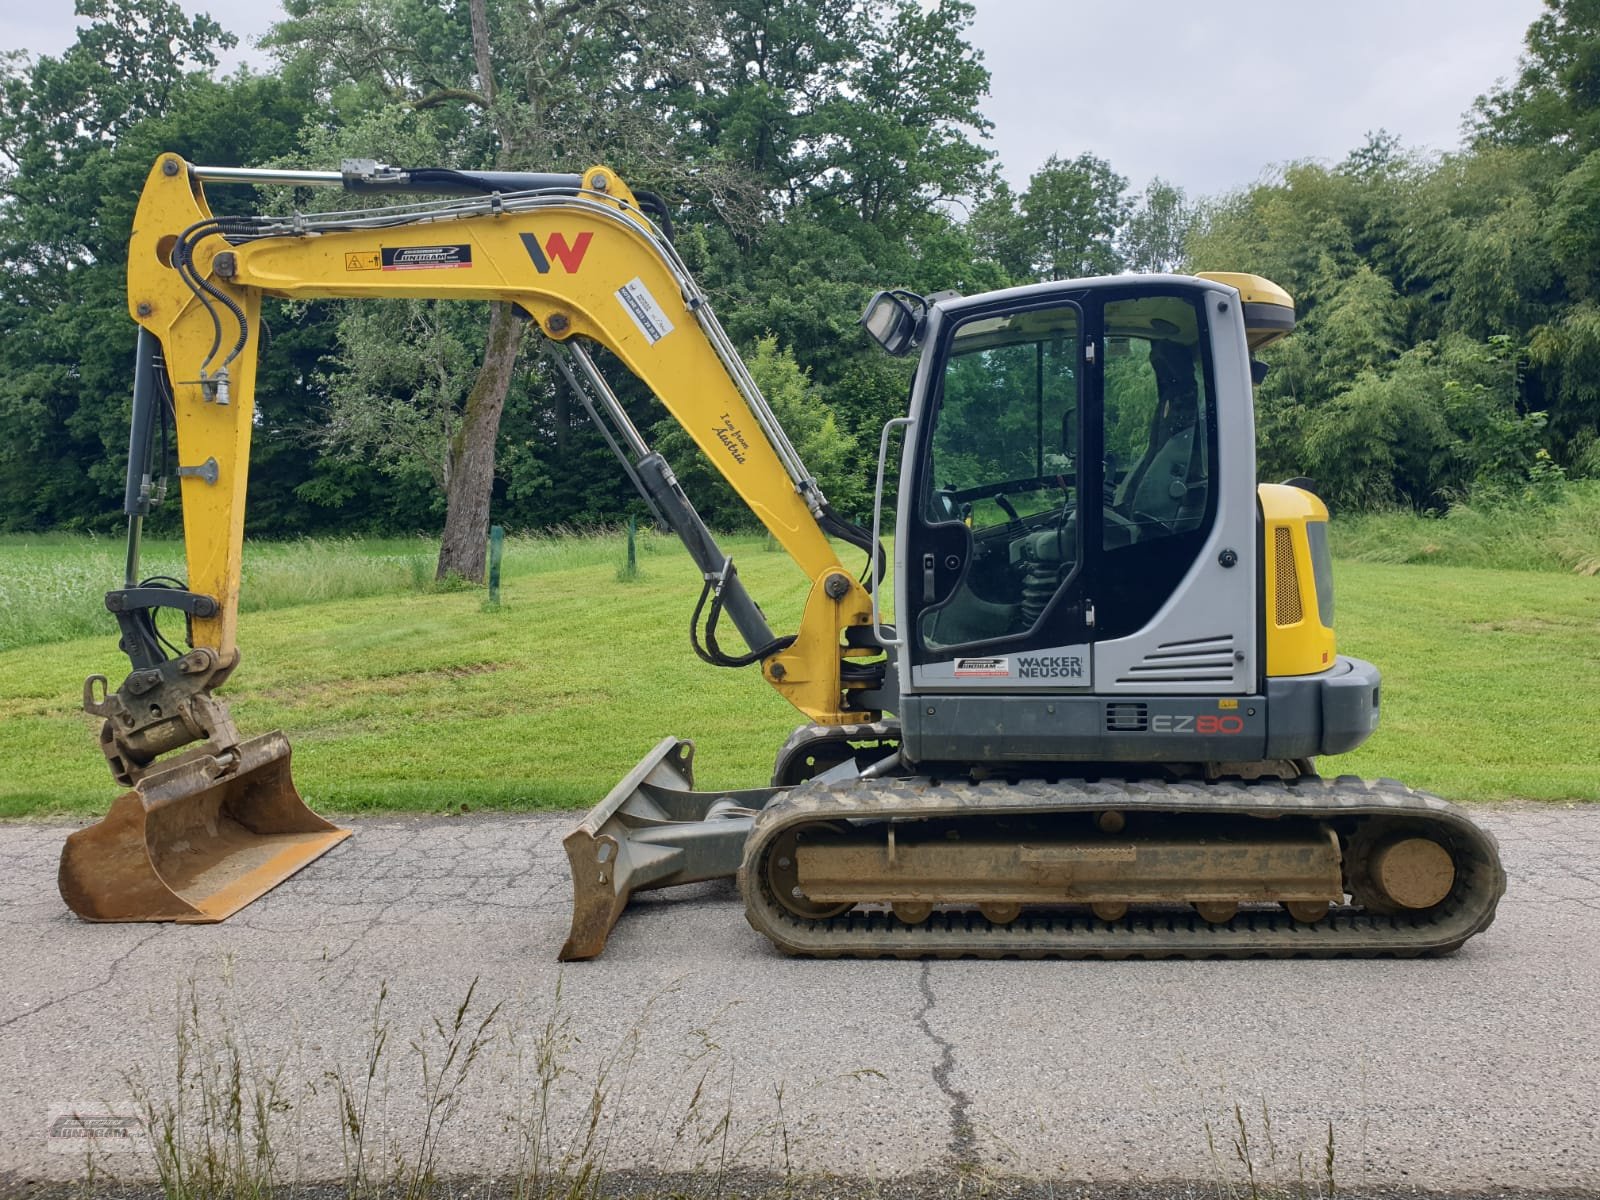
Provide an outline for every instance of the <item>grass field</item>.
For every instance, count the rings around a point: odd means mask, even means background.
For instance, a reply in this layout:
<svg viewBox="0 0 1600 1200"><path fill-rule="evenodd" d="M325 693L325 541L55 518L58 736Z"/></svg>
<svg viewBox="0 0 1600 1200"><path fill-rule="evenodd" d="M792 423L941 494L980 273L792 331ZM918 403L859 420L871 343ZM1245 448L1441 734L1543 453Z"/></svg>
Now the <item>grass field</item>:
<svg viewBox="0 0 1600 1200"><path fill-rule="evenodd" d="M693 736L699 743L699 783L710 786L764 784L775 748L799 718L752 670L724 671L700 664L685 643L699 575L675 542L644 536L639 579L622 582L623 539L589 536L508 541L502 607L488 611L480 591L434 591L428 585L434 549L425 542L312 542L253 548L241 634L244 662L226 692L245 734L283 727L295 749L295 777L311 804L327 810L576 807L593 803L663 735ZM1361 562L1339 562L1340 649L1378 662L1385 674L1383 725L1358 752L1322 763L1324 771L1392 776L1458 800L1600 800L1600 579L1566 570L1521 571ZM0 649L0 816L101 812L115 791L95 745L95 721L77 710L84 674L98 670L119 681L126 668L98 595L121 576L121 547L81 539L0 539L0 587L7 649ZM726 540L747 582L779 630L796 622L806 586L796 567L757 536ZM147 571L176 569L177 547L157 544L147 552Z"/></svg>

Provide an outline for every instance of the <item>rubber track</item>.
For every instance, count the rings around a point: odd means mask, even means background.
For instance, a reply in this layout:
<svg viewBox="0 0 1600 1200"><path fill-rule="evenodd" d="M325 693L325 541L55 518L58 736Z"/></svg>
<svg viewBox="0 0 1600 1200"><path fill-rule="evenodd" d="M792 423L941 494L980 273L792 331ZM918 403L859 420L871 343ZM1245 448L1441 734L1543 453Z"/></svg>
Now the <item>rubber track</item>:
<svg viewBox="0 0 1600 1200"><path fill-rule="evenodd" d="M898 779L799 786L756 816L738 876L750 924L786 953L813 957L1148 958L1351 957L1440 955L1450 953L1491 924L1506 881L1495 840L1454 805L1391 780L1310 779L1178 784L1143 780L981 782ZM1356 822L1364 818L1404 818L1446 844L1457 860L1457 882L1444 903L1422 913L1386 916L1338 906L1316 924L1297 923L1282 908L1244 909L1227 924L1211 925L1189 909L1136 909L1117 922L1101 921L1084 910L1025 909L1014 922L997 926L973 909L936 910L926 922L907 926L886 910L854 910L826 920L805 920L779 905L765 882L764 858L777 834L806 823L884 818L991 817L1060 812L1094 812L1109 810L1179 814L1274 815Z"/></svg>

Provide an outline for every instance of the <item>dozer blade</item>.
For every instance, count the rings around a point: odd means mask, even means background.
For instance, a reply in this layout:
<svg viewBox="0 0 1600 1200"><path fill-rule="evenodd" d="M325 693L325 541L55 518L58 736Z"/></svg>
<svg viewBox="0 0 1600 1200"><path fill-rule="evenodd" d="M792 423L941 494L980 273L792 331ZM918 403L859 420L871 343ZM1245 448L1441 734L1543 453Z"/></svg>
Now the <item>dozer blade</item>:
<svg viewBox="0 0 1600 1200"><path fill-rule="evenodd" d="M572 872L574 900L570 934L558 955L561 961L586 960L600 955L610 931L636 891L734 876L738 869L753 816L783 789L766 788L724 792L693 790L693 742L669 737L661 741L563 840Z"/></svg>
<svg viewBox="0 0 1600 1200"><path fill-rule="evenodd" d="M169 921L203 923L221 922L351 835L314 814L301 799L291 779L289 742L280 731L247 740L220 754L196 750L141 778L133 789L118 797L103 820L69 836L62 852L58 881L62 898L85 921Z"/></svg>

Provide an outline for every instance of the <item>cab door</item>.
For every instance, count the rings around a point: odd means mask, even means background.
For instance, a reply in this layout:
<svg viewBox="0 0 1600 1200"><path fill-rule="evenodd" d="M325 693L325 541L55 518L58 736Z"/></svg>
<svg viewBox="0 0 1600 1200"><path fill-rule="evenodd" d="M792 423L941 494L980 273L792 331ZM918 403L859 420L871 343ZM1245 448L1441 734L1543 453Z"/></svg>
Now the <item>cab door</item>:
<svg viewBox="0 0 1600 1200"><path fill-rule="evenodd" d="M1084 288L1024 307L964 311L941 327L916 440L915 477L907 502L902 598L912 691L1087 690L1094 686L1094 643L1128 637L1149 625L1193 567L1215 519L1216 424L1206 315L1200 290L1165 280Z"/></svg>
<svg viewBox="0 0 1600 1200"><path fill-rule="evenodd" d="M1015 687L1021 677L1054 687L1089 687L1089 608L1084 590L1082 489L1099 486L1086 466L1084 309L1075 300L1059 298L1020 309L976 310L946 326L939 339L936 366L915 441L915 471L906 499L904 590L901 599L914 689L980 689ZM1044 652L1025 665L1011 660L1022 651Z"/></svg>

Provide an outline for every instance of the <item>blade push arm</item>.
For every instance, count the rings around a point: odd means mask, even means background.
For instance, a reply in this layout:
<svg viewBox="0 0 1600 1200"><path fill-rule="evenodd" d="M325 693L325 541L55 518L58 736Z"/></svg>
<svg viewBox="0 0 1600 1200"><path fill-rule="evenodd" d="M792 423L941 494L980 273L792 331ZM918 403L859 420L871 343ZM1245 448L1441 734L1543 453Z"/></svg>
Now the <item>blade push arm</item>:
<svg viewBox="0 0 1600 1200"><path fill-rule="evenodd" d="M196 170L173 154L158 160L143 192L130 247L129 312L161 343L176 416L180 469L208 464L204 474L180 470L190 591L216 599L214 615L192 617L193 641L228 661L234 655L246 480L251 436L261 296L301 298L416 297L510 302L530 315L552 341L579 349L585 340L605 346L652 390L813 583L801 627L793 640L762 646L764 677L812 720L828 724L872 718L851 703L846 659L868 652L844 645L846 629L871 624L869 595L842 565L825 532L832 514L677 255L644 216L634 195L605 167L575 177L545 177L549 185L527 191L322 216L212 218ZM756 623L739 619L741 588L707 534L695 557L717 592L728 589L730 615L748 639ZM658 457L634 466L659 483L658 501L677 487Z"/></svg>

